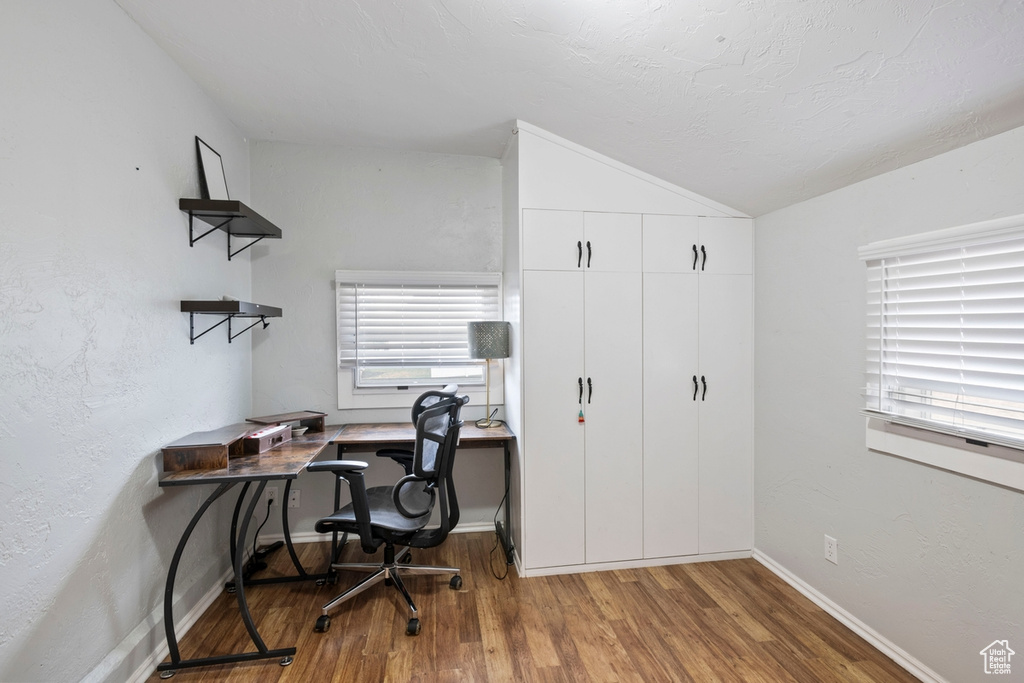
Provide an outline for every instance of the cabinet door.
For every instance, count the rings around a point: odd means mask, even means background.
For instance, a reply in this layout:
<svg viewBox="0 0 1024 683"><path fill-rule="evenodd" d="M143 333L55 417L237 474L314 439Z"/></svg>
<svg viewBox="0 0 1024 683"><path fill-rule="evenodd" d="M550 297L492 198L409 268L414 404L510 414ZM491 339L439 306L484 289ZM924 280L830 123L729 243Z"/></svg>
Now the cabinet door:
<svg viewBox="0 0 1024 683"><path fill-rule="evenodd" d="M609 213L588 213L584 213L584 264L589 271L618 272L641 272L642 263L641 214Z"/></svg>
<svg viewBox="0 0 1024 683"><path fill-rule="evenodd" d="M644 214L643 219L643 272L695 273L700 264L695 259L695 250L699 250L698 218L694 216L656 215Z"/></svg>
<svg viewBox="0 0 1024 683"><path fill-rule="evenodd" d="M698 552L698 409L700 396L695 392L694 377L698 370L698 275L691 273L644 273L643 278L643 303L644 485L643 551L645 559L694 554ZM648 225L645 218L645 249Z"/></svg>
<svg viewBox="0 0 1024 683"><path fill-rule="evenodd" d="M643 503L642 282L640 273L611 273L589 271L585 277L586 316L585 329L586 379L590 380L584 407L586 428L586 562L593 563L642 558Z"/></svg>
<svg viewBox="0 0 1024 683"><path fill-rule="evenodd" d="M701 217L699 221L699 234L701 246L706 250L701 255L701 265L702 273L715 274L752 274L753 242L752 218L731 218Z"/></svg>
<svg viewBox="0 0 1024 683"><path fill-rule="evenodd" d="M585 535L584 425L578 422L578 378L584 378L584 272L526 271L523 275L523 301L522 360L524 368L524 430L526 439L522 456L525 487L522 559L528 568L582 564L585 560L584 543Z"/></svg>
<svg viewBox="0 0 1024 683"><path fill-rule="evenodd" d="M699 277L700 373L706 380L707 390L699 404L700 463L699 553L710 553L751 549L753 537L753 487L752 404L752 277L748 275L717 275L705 273Z"/></svg>
<svg viewBox="0 0 1024 683"><path fill-rule="evenodd" d="M586 253L584 244L583 213L574 211L523 209L523 268L527 270L582 270L585 266Z"/></svg>

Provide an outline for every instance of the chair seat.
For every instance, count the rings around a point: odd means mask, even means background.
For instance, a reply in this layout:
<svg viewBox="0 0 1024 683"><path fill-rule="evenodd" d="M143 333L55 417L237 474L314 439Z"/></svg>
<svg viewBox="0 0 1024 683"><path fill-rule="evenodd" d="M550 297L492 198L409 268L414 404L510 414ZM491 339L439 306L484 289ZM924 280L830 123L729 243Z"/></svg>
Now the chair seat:
<svg viewBox="0 0 1024 683"><path fill-rule="evenodd" d="M411 518L402 515L395 506L391 486L380 486L367 489L367 499L369 507L372 528L394 534L413 533L423 528L429 520L430 512L420 516ZM318 533L327 533L337 530L358 533L357 522L353 505L349 503L334 513L317 521L314 527Z"/></svg>

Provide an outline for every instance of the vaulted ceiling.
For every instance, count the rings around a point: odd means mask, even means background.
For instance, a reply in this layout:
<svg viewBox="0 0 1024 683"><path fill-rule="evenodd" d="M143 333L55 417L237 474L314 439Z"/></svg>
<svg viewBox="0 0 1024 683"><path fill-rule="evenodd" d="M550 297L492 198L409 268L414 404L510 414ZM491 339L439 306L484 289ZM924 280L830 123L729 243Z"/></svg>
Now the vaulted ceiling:
<svg viewBox="0 0 1024 683"><path fill-rule="evenodd" d="M1024 124L1024 3L1019 0L172 0L115 0L253 139L396 149L499 157L517 117L644 171L756 216Z"/></svg>

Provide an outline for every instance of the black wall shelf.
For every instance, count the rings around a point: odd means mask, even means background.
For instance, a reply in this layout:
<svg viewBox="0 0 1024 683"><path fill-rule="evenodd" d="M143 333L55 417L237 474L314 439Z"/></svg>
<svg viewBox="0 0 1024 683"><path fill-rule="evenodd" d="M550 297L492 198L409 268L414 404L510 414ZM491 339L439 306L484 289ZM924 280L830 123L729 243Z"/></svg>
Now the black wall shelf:
<svg viewBox="0 0 1024 683"><path fill-rule="evenodd" d="M190 246L217 229L223 230L227 234L228 260L265 238L278 239L282 237L281 229L242 202L235 200L224 200L179 198L179 209L189 214L189 224ZM233 253L231 247L231 236L253 238L255 239ZM194 223L196 219L212 227L196 237Z"/></svg>
<svg viewBox="0 0 1024 683"><path fill-rule="evenodd" d="M227 322L228 338L229 344L236 337L260 323L266 328L269 324L266 319L272 317L280 317L284 314L281 308L266 305L234 300L181 300L181 311L190 313L190 343L194 344L196 339ZM199 334L195 334L194 321L196 314L224 316L224 319L216 323ZM246 327L233 334L231 322L235 318L257 319Z"/></svg>

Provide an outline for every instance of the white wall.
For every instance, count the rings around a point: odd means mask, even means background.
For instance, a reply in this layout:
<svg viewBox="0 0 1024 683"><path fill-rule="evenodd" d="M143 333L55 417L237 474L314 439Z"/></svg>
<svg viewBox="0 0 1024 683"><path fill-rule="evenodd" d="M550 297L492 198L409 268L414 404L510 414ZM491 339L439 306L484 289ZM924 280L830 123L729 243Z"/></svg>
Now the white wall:
<svg viewBox="0 0 1024 683"><path fill-rule="evenodd" d="M215 332L190 347L187 316L178 310L181 298L249 297L250 269L247 258L227 262L222 234L188 248L187 218L176 208L179 196L198 196L194 135L202 136L225 157L230 190L242 200L248 196L248 149L240 134L163 52L110 0L5 0L0 16L0 414L0 680L126 679L164 639L160 622L166 567L185 522L210 489L162 490L156 486L161 446L190 432L238 421L249 412L251 351L245 339L230 345ZM182 565L179 587L185 594L175 615L182 616L228 567L222 550L230 511L227 500L215 510L221 526L201 526Z"/></svg>
<svg viewBox="0 0 1024 683"><path fill-rule="evenodd" d="M251 144L252 192L260 211L282 228L283 238L253 248L253 297L283 309L285 315L255 337L253 364L254 411L264 414L308 409L328 412L328 424L374 421L407 421L414 392L403 409L337 410L335 270L501 271L501 168L497 159L381 150L337 148L261 142ZM489 524L503 494L501 449L459 449L454 472L462 513L460 525ZM302 475L294 486L302 491L300 510L290 518L294 533L312 532L314 520L332 511L333 477ZM352 457L370 460L369 483L392 483L399 469L389 461L378 463L371 452ZM484 415L483 399L467 406L462 415L467 421ZM279 519L267 524L269 533L280 533Z"/></svg>
<svg viewBox="0 0 1024 683"><path fill-rule="evenodd" d="M1024 212L1024 127L756 219L756 547L948 681L984 680L980 650L996 639L1008 639L1011 648L1024 653L1024 494L865 449L860 390L863 384L865 271L856 247L879 240ZM839 565L823 560L823 534L839 539Z"/></svg>

